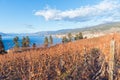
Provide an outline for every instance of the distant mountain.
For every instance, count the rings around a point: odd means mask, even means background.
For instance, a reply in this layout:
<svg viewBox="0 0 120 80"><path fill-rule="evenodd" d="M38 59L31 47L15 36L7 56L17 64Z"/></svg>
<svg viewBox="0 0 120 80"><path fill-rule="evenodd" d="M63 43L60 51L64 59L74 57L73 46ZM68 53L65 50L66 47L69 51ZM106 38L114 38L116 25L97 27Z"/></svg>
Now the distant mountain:
<svg viewBox="0 0 120 80"><path fill-rule="evenodd" d="M81 32L90 34L88 33L102 32L103 33L116 32L120 32L120 22L110 22L112 23L107 23L94 26L90 27L81 28L71 29L64 29L56 31L44 31L33 33L23 33L19 34L15 33L4 33L0 32L0 35L5 36L38 36L53 35L63 34L72 33L76 33Z"/></svg>
<svg viewBox="0 0 120 80"><path fill-rule="evenodd" d="M91 31L104 31L109 30L113 28L120 28L120 22L112 22L110 23L102 24L95 26L87 28L86 30Z"/></svg>
<svg viewBox="0 0 120 80"><path fill-rule="evenodd" d="M43 36L44 35L48 35L59 34L63 34L68 33L72 31L72 29L62 29L64 30L52 31L43 31L35 33L36 34Z"/></svg>
<svg viewBox="0 0 120 80"><path fill-rule="evenodd" d="M29 33L19 33L21 34L17 33L6 33L0 32L0 36L1 35L4 37L9 37L22 36L29 36L33 34Z"/></svg>
<svg viewBox="0 0 120 80"><path fill-rule="evenodd" d="M78 33L78 32L105 32L105 31L108 31L109 32L109 29L112 32L112 29L113 29L113 31L117 31L117 32L120 32L120 22L111 22L111 23L105 23L105 24L101 24L96 26L92 26L92 27L85 27L85 28L76 28L76 29L63 29L63 30L58 30L58 31L42 31L42 32L38 32L34 34L37 34L37 35L55 35L56 34ZM114 28L114 29L113 28ZM118 28L119 28L119 29Z"/></svg>
<svg viewBox="0 0 120 80"><path fill-rule="evenodd" d="M0 35L5 36L7 36L7 34L0 32Z"/></svg>

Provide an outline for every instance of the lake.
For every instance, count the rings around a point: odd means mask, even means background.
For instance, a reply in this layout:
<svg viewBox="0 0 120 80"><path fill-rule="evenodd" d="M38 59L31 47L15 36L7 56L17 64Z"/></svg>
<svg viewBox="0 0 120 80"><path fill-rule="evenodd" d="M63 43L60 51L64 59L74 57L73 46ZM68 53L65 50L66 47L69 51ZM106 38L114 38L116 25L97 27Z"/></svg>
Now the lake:
<svg viewBox="0 0 120 80"><path fill-rule="evenodd" d="M44 44L44 38L46 37L36 36L29 36L30 40L30 45L31 47L33 43L36 43L37 46L40 46ZM5 47L5 51L6 50L10 49L14 47L13 39L14 37L9 36L11 37L6 36L8 37L2 37L3 42ZM59 38L53 37L53 42L54 44L58 44L61 43L61 39ZM22 37L23 39L22 35L20 38L19 36L19 42L21 45L22 41Z"/></svg>

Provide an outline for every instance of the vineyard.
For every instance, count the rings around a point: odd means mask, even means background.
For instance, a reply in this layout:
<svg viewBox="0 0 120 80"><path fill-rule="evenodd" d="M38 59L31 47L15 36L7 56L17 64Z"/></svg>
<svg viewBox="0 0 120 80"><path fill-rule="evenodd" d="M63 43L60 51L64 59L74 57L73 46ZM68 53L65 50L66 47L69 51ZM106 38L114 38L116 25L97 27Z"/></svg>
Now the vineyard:
<svg viewBox="0 0 120 80"><path fill-rule="evenodd" d="M120 35L119 33L115 33L113 34L109 34L104 36L88 39L83 39L71 42L60 44L46 48L37 48L25 51L20 53L16 53L10 52L9 53L4 55L0 55L0 80L111 80L109 77L109 62L113 56L111 56L111 41L113 40L115 41L114 59L113 64L114 62L113 71L113 80L120 80Z"/></svg>

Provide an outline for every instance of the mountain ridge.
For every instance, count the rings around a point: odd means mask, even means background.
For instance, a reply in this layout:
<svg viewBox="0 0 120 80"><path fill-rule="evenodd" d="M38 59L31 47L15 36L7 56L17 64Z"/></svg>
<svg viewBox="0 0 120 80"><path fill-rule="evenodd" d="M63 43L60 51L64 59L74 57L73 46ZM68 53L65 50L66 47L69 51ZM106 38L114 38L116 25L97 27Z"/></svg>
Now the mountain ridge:
<svg viewBox="0 0 120 80"><path fill-rule="evenodd" d="M117 31L115 32L120 32L120 22L110 22L112 23L107 23L94 26L86 27L82 28L70 29L63 29L55 31L42 31L34 33L19 33L21 34L15 33L6 33L0 32L0 35L5 36L26 36L24 35L33 36L38 36L53 35L61 35L71 33L79 33L77 32L89 33L104 32L112 32Z"/></svg>
<svg viewBox="0 0 120 80"><path fill-rule="evenodd" d="M35 33L36 34L43 34L41 35L46 34L46 35L51 34L51 35L54 34L61 34L74 33L83 32L87 31L92 32L99 32L97 31L101 32L100 31L102 32L106 30L108 30L112 28L120 28L120 22L110 22L112 23L107 23L94 26L87 27L83 28L69 29L65 29L54 31L43 31Z"/></svg>

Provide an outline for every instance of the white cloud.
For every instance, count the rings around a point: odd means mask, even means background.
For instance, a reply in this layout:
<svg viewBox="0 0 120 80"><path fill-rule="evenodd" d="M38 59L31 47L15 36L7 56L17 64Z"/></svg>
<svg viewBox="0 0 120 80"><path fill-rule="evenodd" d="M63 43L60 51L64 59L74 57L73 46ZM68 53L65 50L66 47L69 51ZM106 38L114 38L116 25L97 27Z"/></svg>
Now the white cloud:
<svg viewBox="0 0 120 80"><path fill-rule="evenodd" d="M75 21L80 22L94 20L99 20L97 19L104 21L104 20L107 21L117 20L119 19L120 21L120 4L119 0L104 0L102 1L98 4L90 6L89 5L80 7L80 8L73 9L64 11L59 10L55 9L48 8L43 10L38 10L40 11L35 12L35 15L39 16L43 16L46 20L60 20Z"/></svg>
<svg viewBox="0 0 120 80"><path fill-rule="evenodd" d="M43 16L46 20L55 19L56 19L58 15L56 15L56 13L60 13L60 11L55 9L47 9L45 10L41 10L36 12L35 15L39 16Z"/></svg>

